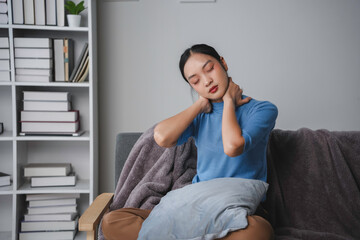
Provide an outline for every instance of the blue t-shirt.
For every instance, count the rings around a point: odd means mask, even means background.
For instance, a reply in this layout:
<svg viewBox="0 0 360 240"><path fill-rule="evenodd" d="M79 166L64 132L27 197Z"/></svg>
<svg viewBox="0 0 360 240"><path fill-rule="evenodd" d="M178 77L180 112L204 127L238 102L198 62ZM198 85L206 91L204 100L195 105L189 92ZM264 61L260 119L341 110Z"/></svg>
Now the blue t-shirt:
<svg viewBox="0 0 360 240"><path fill-rule="evenodd" d="M236 177L266 181L267 175L266 148L270 132L274 127L278 112L277 107L273 104L267 101L258 101L253 98L250 102L236 108L236 114L245 142L244 150L241 155L234 157L230 157L224 153L222 137L222 117L224 102L216 103L212 103L212 112L199 114L183 133L178 140L177 145L181 145L187 141L189 137L194 137L198 152L197 167L197 173L193 179L193 183L204 181L216 178L231 177Z"/></svg>

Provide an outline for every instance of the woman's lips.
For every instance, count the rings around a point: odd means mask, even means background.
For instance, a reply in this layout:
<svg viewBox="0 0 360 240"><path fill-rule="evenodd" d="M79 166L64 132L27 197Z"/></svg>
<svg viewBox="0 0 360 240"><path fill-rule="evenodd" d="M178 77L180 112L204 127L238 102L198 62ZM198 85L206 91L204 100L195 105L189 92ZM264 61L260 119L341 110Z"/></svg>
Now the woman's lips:
<svg viewBox="0 0 360 240"><path fill-rule="evenodd" d="M210 88L209 92L211 93L215 93L218 89L218 86L212 86L214 87Z"/></svg>

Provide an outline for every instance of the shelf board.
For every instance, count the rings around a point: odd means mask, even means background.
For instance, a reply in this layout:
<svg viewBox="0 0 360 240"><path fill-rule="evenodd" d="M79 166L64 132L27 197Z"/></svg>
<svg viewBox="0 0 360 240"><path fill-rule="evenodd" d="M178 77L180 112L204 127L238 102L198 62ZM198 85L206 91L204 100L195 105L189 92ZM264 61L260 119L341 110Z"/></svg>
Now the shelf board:
<svg viewBox="0 0 360 240"><path fill-rule="evenodd" d="M5 131L1 134L0 135L0 141L9 141L13 140L12 133L12 131Z"/></svg>
<svg viewBox="0 0 360 240"><path fill-rule="evenodd" d="M72 187L31 187L29 182L24 183L17 191L18 194L29 194L50 193L90 193L90 187L89 180L77 180L76 186Z"/></svg>
<svg viewBox="0 0 360 240"><path fill-rule="evenodd" d="M86 131L80 136L19 136L15 137L16 140L21 141L89 141L90 139L89 133L90 132Z"/></svg>
<svg viewBox="0 0 360 240"><path fill-rule="evenodd" d="M78 83L68 82L49 82L45 83L41 82L15 82L15 85L18 86L33 86L50 87L88 87L90 86L89 82Z"/></svg>
<svg viewBox="0 0 360 240"><path fill-rule="evenodd" d="M1 27L4 28L3 26L8 26L8 28L19 29L26 29L37 30L62 31L71 31L82 32L86 32L90 29L87 27L70 27L66 26L62 27L56 26L49 26L31 25L14 24L10 24L8 25L4 25Z"/></svg>
<svg viewBox="0 0 360 240"><path fill-rule="evenodd" d="M0 86L11 86L12 85L11 81L0 81Z"/></svg>

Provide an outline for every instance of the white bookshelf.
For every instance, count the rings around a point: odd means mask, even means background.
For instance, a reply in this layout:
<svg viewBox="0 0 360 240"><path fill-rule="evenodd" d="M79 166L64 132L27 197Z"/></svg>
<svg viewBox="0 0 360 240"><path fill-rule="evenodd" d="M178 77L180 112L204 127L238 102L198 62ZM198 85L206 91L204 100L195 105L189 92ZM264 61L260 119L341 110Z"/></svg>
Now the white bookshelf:
<svg viewBox="0 0 360 240"><path fill-rule="evenodd" d="M82 12L81 28L67 27L27 25L12 24L12 0L7 0L9 24L0 24L0 37L9 37L11 81L0 81L0 122L4 122L4 133L0 134L0 171L11 174L12 186L0 187L0 239L18 239L20 222L26 212L26 194L52 193L80 193L80 199L78 199L78 211L81 215L97 195L98 158L97 107L97 89L96 4L96 0L85 0L86 11ZM89 43L89 60L90 68L88 81L83 83L52 82L44 83L15 82L14 46L13 41L15 37L32 37L71 38L74 42L74 62L78 58L85 42ZM73 108L80 111L80 117L81 129L85 133L77 137L61 136L20 136L19 116L22 109L22 91L66 91L71 93ZM23 165L36 162L70 162L77 176L77 183L75 187L62 187L32 188L23 176ZM75 239L87 239L85 234L78 232Z"/></svg>

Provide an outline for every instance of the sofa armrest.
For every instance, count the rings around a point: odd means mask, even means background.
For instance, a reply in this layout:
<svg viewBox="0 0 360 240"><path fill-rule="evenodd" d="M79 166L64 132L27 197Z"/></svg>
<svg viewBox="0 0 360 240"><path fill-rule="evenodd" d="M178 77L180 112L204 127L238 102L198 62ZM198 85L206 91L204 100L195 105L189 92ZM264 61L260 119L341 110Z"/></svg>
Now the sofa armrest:
<svg viewBox="0 0 360 240"><path fill-rule="evenodd" d="M97 197L92 203L85 211L81 216L79 220L78 227L79 231L86 231L87 233L87 240L92 240L96 239L96 235L95 237L97 227L99 224L100 220L104 214L108 209L110 204L111 204L114 194L112 193L103 193Z"/></svg>

